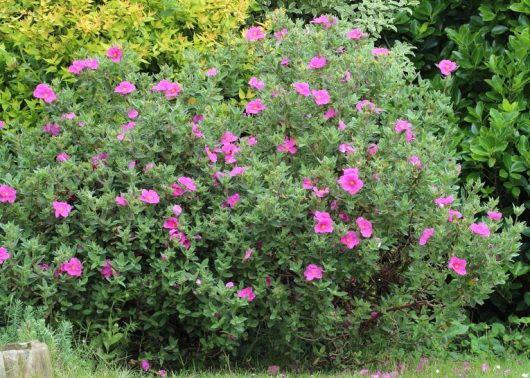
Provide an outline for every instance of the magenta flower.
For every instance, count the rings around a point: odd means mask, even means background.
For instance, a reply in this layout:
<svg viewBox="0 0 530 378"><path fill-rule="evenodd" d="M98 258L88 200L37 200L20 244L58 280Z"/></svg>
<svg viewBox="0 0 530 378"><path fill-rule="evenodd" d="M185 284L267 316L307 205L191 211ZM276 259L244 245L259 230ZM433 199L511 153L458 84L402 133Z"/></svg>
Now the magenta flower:
<svg viewBox="0 0 530 378"><path fill-rule="evenodd" d="M305 189L312 190L314 186L313 182L308 178L303 178L302 183L302 185Z"/></svg>
<svg viewBox="0 0 530 378"><path fill-rule="evenodd" d="M388 55L390 51L386 48L375 48L373 49L372 50L372 56L376 57L381 56L388 56Z"/></svg>
<svg viewBox="0 0 530 378"><path fill-rule="evenodd" d="M121 196L117 196L115 199L115 201L118 206L122 206L122 207L127 205L127 202L125 198Z"/></svg>
<svg viewBox="0 0 530 378"><path fill-rule="evenodd" d="M348 231L341 239L341 243L345 245L348 249L352 249L356 247L356 246L360 244L360 240L357 235L354 231Z"/></svg>
<svg viewBox="0 0 530 378"><path fill-rule="evenodd" d="M128 94L132 92L137 89L136 88L135 85L127 81L123 81L115 88L114 92L117 93L124 95Z"/></svg>
<svg viewBox="0 0 530 378"><path fill-rule="evenodd" d="M247 298L248 302L252 302L255 298L255 294L253 293L253 289L252 287L248 287L238 291L238 297L241 298Z"/></svg>
<svg viewBox="0 0 530 378"><path fill-rule="evenodd" d="M290 64L290 59L287 57L285 57L280 61L280 65L285 66Z"/></svg>
<svg viewBox="0 0 530 378"><path fill-rule="evenodd" d="M119 47L115 46L111 46L107 51L107 52L106 56L110 58L114 63L118 63L120 60L122 56L122 51Z"/></svg>
<svg viewBox="0 0 530 378"><path fill-rule="evenodd" d="M139 114L137 110L135 109L130 109L127 111L127 115L129 119L135 119L138 115Z"/></svg>
<svg viewBox="0 0 530 378"><path fill-rule="evenodd" d="M316 104L320 106L321 105L325 105L329 103L330 103L330 98L329 94L327 90L313 90L312 93Z"/></svg>
<svg viewBox="0 0 530 378"><path fill-rule="evenodd" d="M355 148L348 144L344 143L339 146L339 151L343 153L347 156L355 153Z"/></svg>
<svg viewBox="0 0 530 378"><path fill-rule="evenodd" d="M59 162L64 162L70 159L70 157L66 152L62 152L56 156L56 161Z"/></svg>
<svg viewBox="0 0 530 378"><path fill-rule="evenodd" d="M0 247L0 265L1 265L7 260L10 258L10 255L5 247Z"/></svg>
<svg viewBox="0 0 530 378"><path fill-rule="evenodd" d="M290 137L285 137L284 142L280 145L277 147L277 151L282 152L287 152L291 154L295 154L297 151L296 143L295 139L289 138Z"/></svg>
<svg viewBox="0 0 530 378"><path fill-rule="evenodd" d="M424 167L424 166L421 162L421 161L418 156L414 155L410 157L409 161L413 166L417 166L421 171Z"/></svg>
<svg viewBox="0 0 530 378"><path fill-rule="evenodd" d="M173 229L177 229L179 224L178 219L174 217L170 217L172 218L169 218L164 222L163 227L165 229L169 229L169 230Z"/></svg>
<svg viewBox="0 0 530 378"><path fill-rule="evenodd" d="M45 84L38 84L33 93L33 96L36 98L43 99L45 103L50 103L54 102L57 98L56 94L54 92L50 87Z"/></svg>
<svg viewBox="0 0 530 378"><path fill-rule="evenodd" d="M74 60L67 70L71 73L76 74L76 75L80 74L83 69L85 68L85 64L84 61L80 60Z"/></svg>
<svg viewBox="0 0 530 378"><path fill-rule="evenodd" d="M169 84L167 90L166 88L165 94L166 98L173 98L177 96L182 90L182 89L178 82L177 84L175 81L175 83L171 83Z"/></svg>
<svg viewBox="0 0 530 378"><path fill-rule="evenodd" d="M330 28L331 26L336 24L337 23L337 19L336 18L332 18L331 21L328 16L324 15L322 15L310 21L310 23L317 24L321 24L326 29Z"/></svg>
<svg viewBox="0 0 530 378"><path fill-rule="evenodd" d="M217 69L215 68L211 68L206 71L206 76L211 77L216 76L217 74Z"/></svg>
<svg viewBox="0 0 530 378"><path fill-rule="evenodd" d="M488 227L485 223L480 222L478 223L474 223L470 225L469 229L474 233L480 236L484 237L488 237L491 233Z"/></svg>
<svg viewBox="0 0 530 378"><path fill-rule="evenodd" d="M221 140L220 140L222 144L228 144L234 142L236 142L238 139L239 138L230 132L228 131L224 133L224 134L221 138Z"/></svg>
<svg viewBox="0 0 530 378"><path fill-rule="evenodd" d="M349 39L356 40L360 40L362 37L362 30L359 28L355 28L346 33L347 38Z"/></svg>
<svg viewBox="0 0 530 378"><path fill-rule="evenodd" d="M372 223L364 218L360 217L356 219L356 223L359 228L361 235L365 238L370 238L372 235Z"/></svg>
<svg viewBox="0 0 530 378"><path fill-rule="evenodd" d="M241 194L237 193L233 195L227 198L227 199L223 205L223 207L227 207L234 208L235 205L239 202L240 198L240 195Z"/></svg>
<svg viewBox="0 0 530 378"><path fill-rule="evenodd" d="M457 257L453 256L449 259L448 268L453 270L459 275L463 276L467 274L466 269L467 262L465 259L461 259Z"/></svg>
<svg viewBox="0 0 530 378"><path fill-rule="evenodd" d="M245 38L250 41L256 41L265 38L265 34L262 30L261 27L257 26L258 27L252 27L248 29L245 35Z"/></svg>
<svg viewBox="0 0 530 378"><path fill-rule="evenodd" d="M488 217L493 220L500 220L502 217L502 213L490 211L487 211Z"/></svg>
<svg viewBox="0 0 530 378"><path fill-rule="evenodd" d="M0 202L5 203L14 203L16 199L16 189L5 184L2 185L0 185Z"/></svg>
<svg viewBox="0 0 530 378"><path fill-rule="evenodd" d="M371 145L370 143L368 150L367 148L367 153L370 155L375 155L378 151L378 145L373 143Z"/></svg>
<svg viewBox="0 0 530 378"><path fill-rule="evenodd" d="M189 191L192 192L196 192L196 185L193 179L189 178L190 177L180 176L177 181L182 185Z"/></svg>
<svg viewBox="0 0 530 378"><path fill-rule="evenodd" d="M432 236L434 233L434 228L429 228L424 230L419 240L419 244L420 246L424 246Z"/></svg>
<svg viewBox="0 0 530 378"><path fill-rule="evenodd" d="M330 216L329 213L316 211L314 217L317 221L317 223L314 228L314 232L317 233L329 233L333 232L333 221Z"/></svg>
<svg viewBox="0 0 530 378"><path fill-rule="evenodd" d="M163 377L166 377L167 375L167 371L163 369L162 369L158 371L159 375Z"/></svg>
<svg viewBox="0 0 530 378"><path fill-rule="evenodd" d="M462 213L458 211L451 209L449 209L447 221L448 219L448 222L453 222L455 218L457 219L461 219L462 217Z"/></svg>
<svg viewBox="0 0 530 378"><path fill-rule="evenodd" d="M61 129L57 122L52 125L51 123L47 123L43 128L43 132L48 133L49 133L53 136L57 136L60 133Z"/></svg>
<svg viewBox="0 0 530 378"><path fill-rule="evenodd" d="M445 59L440 61L437 65L441 72L443 76L448 76L454 71L458 68L457 67L456 63L450 60Z"/></svg>
<svg viewBox="0 0 530 378"><path fill-rule="evenodd" d="M346 130L347 125L341 120L339 120L338 129L340 131L344 130L345 128Z"/></svg>
<svg viewBox="0 0 530 378"><path fill-rule="evenodd" d="M323 268L317 265L313 264L309 264L305 270L304 275L306 279L306 281L311 281L314 279L322 279Z"/></svg>
<svg viewBox="0 0 530 378"><path fill-rule="evenodd" d="M0 121L0 129L4 128L5 124L5 122L1 120Z"/></svg>
<svg viewBox="0 0 530 378"><path fill-rule="evenodd" d="M101 275L105 278L107 279L110 278L115 275L118 275L112 267L111 265L111 261L110 259L106 259L105 264L101 269Z"/></svg>
<svg viewBox="0 0 530 378"><path fill-rule="evenodd" d="M244 173L248 168L246 167L239 167L235 166L229 173L229 176L232 177L238 176L239 175L243 175Z"/></svg>
<svg viewBox="0 0 530 378"><path fill-rule="evenodd" d="M251 114L258 114L262 111L266 109L265 104L264 106L260 99L256 99L247 103L246 108L246 113Z"/></svg>
<svg viewBox="0 0 530 378"><path fill-rule="evenodd" d="M264 88L265 85L263 81L258 80L256 77L252 77L249 81L249 86L254 88L260 91Z"/></svg>
<svg viewBox="0 0 530 378"><path fill-rule="evenodd" d="M358 168L348 168L343 170L343 175L339 178L338 182L344 190L348 192L349 194L354 195L360 191L363 186L363 181L359 177L359 172Z"/></svg>
<svg viewBox="0 0 530 378"><path fill-rule="evenodd" d="M438 207L443 208L444 206L452 204L454 200L454 198L451 194L450 196L443 198L445 197L440 197L435 199L435 203Z"/></svg>
<svg viewBox="0 0 530 378"><path fill-rule="evenodd" d="M247 248L245 252L245 256L243 258L244 263L245 261L249 260L252 254L252 249L248 248Z"/></svg>
<svg viewBox="0 0 530 378"><path fill-rule="evenodd" d="M69 214L72 208L72 206L65 202L63 202L53 201L53 207L55 211L55 217L57 218L62 217L66 218Z"/></svg>
<svg viewBox="0 0 530 378"><path fill-rule="evenodd" d="M296 82L292 84L292 85L297 93L303 96L309 96L311 93L310 86L308 83L302 82Z"/></svg>
<svg viewBox="0 0 530 378"><path fill-rule="evenodd" d="M142 189L141 192L140 201L141 201L148 204L158 204L160 200L159 196L157 192L153 190Z"/></svg>
<svg viewBox="0 0 530 378"><path fill-rule="evenodd" d="M163 91L167 91L170 87L172 83L166 80L161 80L161 81L150 89L153 91L159 92Z"/></svg>
<svg viewBox="0 0 530 378"><path fill-rule="evenodd" d="M335 117L336 115L336 110L333 108L329 108L327 112L324 115L324 119L327 120L328 120Z"/></svg>
<svg viewBox="0 0 530 378"><path fill-rule="evenodd" d="M176 217L177 215L177 217L181 215L182 211L182 209L180 205L174 205L172 208L172 212L173 212Z"/></svg>
<svg viewBox="0 0 530 378"><path fill-rule="evenodd" d="M144 360L141 361L141 368L145 371L147 372L150 368L150 364L149 361L144 359Z"/></svg>
<svg viewBox="0 0 530 378"><path fill-rule="evenodd" d="M83 269L81 261L74 257L72 257L69 261L65 262L61 265L61 270L62 272L66 272L68 275L73 276L80 277L82 274L82 269Z"/></svg>
<svg viewBox="0 0 530 378"><path fill-rule="evenodd" d="M365 111L365 109L367 106L369 111L375 110L375 104L368 100L362 100L356 104L356 107L357 111L361 112Z"/></svg>
<svg viewBox="0 0 530 378"><path fill-rule="evenodd" d="M283 28L283 29L279 31L274 33L274 35L276 39L278 42L282 42L285 37L288 33L288 30L285 28Z"/></svg>
<svg viewBox="0 0 530 378"><path fill-rule="evenodd" d="M412 124L406 120L398 119L396 122L395 126L395 130L398 134L403 132L404 131L409 130L412 128Z"/></svg>
<svg viewBox="0 0 530 378"><path fill-rule="evenodd" d="M322 189L317 189L319 188L315 186L314 188L313 186L313 190L317 197L322 198L329 194L329 187L326 187Z"/></svg>
<svg viewBox="0 0 530 378"><path fill-rule="evenodd" d="M325 57L318 56L314 56L310 61L307 66L310 69L319 69L325 67L325 66L327 62Z"/></svg>

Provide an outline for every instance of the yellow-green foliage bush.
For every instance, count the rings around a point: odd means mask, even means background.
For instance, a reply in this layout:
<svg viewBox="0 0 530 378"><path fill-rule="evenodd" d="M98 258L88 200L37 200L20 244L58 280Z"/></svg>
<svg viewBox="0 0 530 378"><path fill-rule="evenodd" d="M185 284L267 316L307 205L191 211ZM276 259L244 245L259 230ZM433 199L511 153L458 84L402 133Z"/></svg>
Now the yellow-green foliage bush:
<svg viewBox="0 0 530 378"><path fill-rule="evenodd" d="M252 0L84 0L0 0L0 120L7 121L18 118L26 125L32 125L35 119L37 103L30 95L36 84L58 77L62 80L72 80L66 69L75 58L102 53L113 43L127 43L129 48L136 52L148 70L157 71L160 63L179 64L184 48L192 47L205 52L219 42L222 36L237 28L246 20Z"/></svg>

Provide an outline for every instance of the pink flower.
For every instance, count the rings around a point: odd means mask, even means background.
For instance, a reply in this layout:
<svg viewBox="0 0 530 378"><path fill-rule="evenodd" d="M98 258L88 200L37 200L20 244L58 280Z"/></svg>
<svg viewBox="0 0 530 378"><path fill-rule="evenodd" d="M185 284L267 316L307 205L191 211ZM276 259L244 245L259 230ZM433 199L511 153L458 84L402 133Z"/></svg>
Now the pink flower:
<svg viewBox="0 0 530 378"><path fill-rule="evenodd" d="M359 172L358 168L348 168L343 170L343 175L339 178L338 182L344 190L348 192L349 194L354 195L360 191L363 186L363 181L359 177L358 172Z"/></svg>
<svg viewBox="0 0 530 378"><path fill-rule="evenodd" d="M121 133L117 135L117 139L121 141L124 140L125 136L125 134L123 133Z"/></svg>
<svg viewBox="0 0 530 378"><path fill-rule="evenodd" d="M244 173L248 168L246 167L235 167L230 171L229 175L230 177L234 177L239 175L243 175Z"/></svg>
<svg viewBox="0 0 530 378"><path fill-rule="evenodd" d="M182 210L181 206L177 205L174 205L172 208L172 213L173 211L174 215L178 217L182 212Z"/></svg>
<svg viewBox="0 0 530 378"><path fill-rule="evenodd" d="M85 67L86 68L93 70L95 70L97 69L99 65L97 59L88 59L84 61Z"/></svg>
<svg viewBox="0 0 530 378"><path fill-rule="evenodd" d="M375 48L373 49L372 50L372 54L374 57L383 56L388 56L388 55L390 51L386 48Z"/></svg>
<svg viewBox="0 0 530 378"><path fill-rule="evenodd" d="M144 360L141 361L141 368L145 371L147 372L150 368L150 364L149 361L144 359Z"/></svg>
<svg viewBox="0 0 530 378"><path fill-rule="evenodd" d="M245 37L246 39L252 41L256 41L265 38L265 34L262 30L261 27L257 26L259 27L252 27L246 31Z"/></svg>
<svg viewBox="0 0 530 378"><path fill-rule="evenodd" d="M206 76L211 77L216 76L217 74L217 69L215 68L211 68L206 71Z"/></svg>
<svg viewBox="0 0 530 378"><path fill-rule="evenodd" d="M225 286L226 288L230 288L229 289L234 287L234 283L230 281L231 282L227 282Z"/></svg>
<svg viewBox="0 0 530 378"><path fill-rule="evenodd" d="M115 199L115 201L118 206L122 206L122 207L127 205L127 203L126 199L122 196L117 196Z"/></svg>
<svg viewBox="0 0 530 378"><path fill-rule="evenodd" d="M352 249L356 247L356 246L360 244L360 240L357 235L354 231L348 231L341 239L341 243L345 245L348 249Z"/></svg>
<svg viewBox="0 0 530 378"><path fill-rule="evenodd" d="M412 128L412 124L406 120L398 119L396 122L395 126L395 130L398 134L403 132L404 131L409 130Z"/></svg>
<svg viewBox="0 0 530 378"><path fill-rule="evenodd" d="M250 258L252 254L252 250L249 248L247 248L245 254L244 258L243 259L244 262L250 259Z"/></svg>
<svg viewBox="0 0 530 378"><path fill-rule="evenodd" d="M336 115L336 110L333 108L329 108L327 112L324 115L324 119L327 120L328 120L335 117Z"/></svg>
<svg viewBox="0 0 530 378"><path fill-rule="evenodd" d="M57 98L56 94L54 92L50 87L45 84L38 84L33 93L33 97L43 99L45 103L50 103L54 102Z"/></svg>
<svg viewBox="0 0 530 378"><path fill-rule="evenodd" d="M65 202L63 202L53 201L53 207L55 211L55 217L57 218L62 217L66 218L69 214L72 208L72 206Z"/></svg>
<svg viewBox="0 0 530 378"><path fill-rule="evenodd" d="M313 264L309 264L305 270L304 275L306 279L306 281L311 281L314 279L322 279L323 268L317 265Z"/></svg>
<svg viewBox="0 0 530 378"><path fill-rule="evenodd" d="M324 189L319 189L315 186L314 188L313 186L313 190L317 197L322 198L326 196L329 192L329 187L325 187Z"/></svg>
<svg viewBox="0 0 530 378"><path fill-rule="evenodd" d="M315 214L315 218L317 221L317 223L314 228L314 232L317 233L329 233L333 232L333 221L330 216L329 213L316 211Z"/></svg>
<svg viewBox="0 0 530 378"><path fill-rule="evenodd" d="M117 93L124 95L128 94L132 92L137 89L136 88L135 85L127 81L123 81L115 88L114 92Z"/></svg>
<svg viewBox="0 0 530 378"><path fill-rule="evenodd" d="M4 128L5 124L5 122L0 120L0 129Z"/></svg>
<svg viewBox="0 0 530 378"><path fill-rule="evenodd" d="M359 228L361 235L365 238L370 238L372 235L372 223L364 218L360 217L356 219L356 223Z"/></svg>
<svg viewBox="0 0 530 378"><path fill-rule="evenodd" d="M111 58L111 59L114 63L118 63L120 60L122 56L122 50L116 46L111 46L107 51L107 57Z"/></svg>
<svg viewBox="0 0 530 378"><path fill-rule="evenodd" d="M252 137L249 137L247 142L249 146L252 146L256 144L257 142L256 138L254 136L250 136Z"/></svg>
<svg viewBox="0 0 530 378"><path fill-rule="evenodd" d="M493 220L500 220L502 217L502 213L490 211L487 211L488 217Z"/></svg>
<svg viewBox="0 0 530 378"><path fill-rule="evenodd" d="M156 91L158 92L163 91L167 91L171 85L171 82L170 82L166 80L161 80L160 82L151 88L152 91Z"/></svg>
<svg viewBox="0 0 530 378"><path fill-rule="evenodd" d="M185 190L177 184L175 183L171 185L171 188L174 190L172 194L177 197L183 195L185 192Z"/></svg>
<svg viewBox="0 0 530 378"><path fill-rule="evenodd" d="M424 167L424 166L421 162L421 161L418 156L414 155L412 156L411 156L409 160L412 165L415 166L417 166L421 171Z"/></svg>
<svg viewBox="0 0 530 378"><path fill-rule="evenodd" d="M180 176L177 181L182 185L189 191L192 192L196 192L196 185L193 179L189 178L190 177Z"/></svg>
<svg viewBox="0 0 530 378"><path fill-rule="evenodd" d="M266 276L265 279L266 286L270 288L272 285L272 280L270 276Z"/></svg>
<svg viewBox="0 0 530 378"><path fill-rule="evenodd" d="M205 151L209 160L214 163L217 162L217 155L211 151L208 145L205 145Z"/></svg>
<svg viewBox="0 0 530 378"><path fill-rule="evenodd" d="M347 125L341 120L339 120L338 129L340 131L344 130L345 128L346 130Z"/></svg>
<svg viewBox="0 0 530 378"><path fill-rule="evenodd" d="M310 69L319 69L324 67L325 66L327 62L325 57L318 56L314 56L310 61L307 66Z"/></svg>
<svg viewBox="0 0 530 378"><path fill-rule="evenodd" d="M160 200L159 196L157 192L153 190L142 189L141 192L140 201L141 201L148 204L158 204Z"/></svg>
<svg viewBox="0 0 530 378"><path fill-rule="evenodd" d="M101 273L103 277L108 279L115 275L117 275L114 269L112 268L110 259L106 259L105 264L101 269Z"/></svg>
<svg viewBox="0 0 530 378"><path fill-rule="evenodd" d="M51 123L47 123L43 128L43 132L48 133L49 133L53 136L57 136L60 133L61 129L57 123L55 123L52 125Z"/></svg>
<svg viewBox="0 0 530 378"><path fill-rule="evenodd" d="M296 82L292 84L292 85L297 93L303 96L309 96L311 93L310 86L308 83L302 82Z"/></svg>
<svg viewBox="0 0 530 378"><path fill-rule="evenodd" d="M194 123L192 123L192 131L194 135L195 138L203 138L204 136L204 135L200 130L198 127L198 125Z"/></svg>
<svg viewBox="0 0 530 378"><path fill-rule="evenodd" d="M290 137L285 137L284 142L280 145L277 147L277 151L282 152L288 152L291 154L295 154L297 151L296 143L295 139L289 138Z"/></svg>
<svg viewBox="0 0 530 378"><path fill-rule="evenodd" d="M443 198L445 197L440 197L435 199L435 203L438 207L443 208L444 206L452 204L454 200L454 198L451 194L450 196Z"/></svg>
<svg viewBox="0 0 530 378"><path fill-rule="evenodd" d="M411 129L407 129L406 132L406 141L409 142L414 141L415 139L413 131Z"/></svg>
<svg viewBox="0 0 530 378"><path fill-rule="evenodd" d="M129 119L135 119L138 115L139 114L137 110L135 109L130 109L127 111L127 115Z"/></svg>
<svg viewBox="0 0 530 378"><path fill-rule="evenodd" d="M228 131L224 133L224 134L221 138L221 143L224 144L228 144L234 142L236 142L238 139L239 138L230 132Z"/></svg>
<svg viewBox="0 0 530 378"><path fill-rule="evenodd" d="M235 205L239 202L240 198L240 195L241 194L237 193L233 195L227 198L227 199L223 205L223 207L227 207L234 208Z"/></svg>
<svg viewBox="0 0 530 378"><path fill-rule="evenodd" d="M344 213L339 213L338 217L345 222L349 222L350 221L350 217L346 214Z"/></svg>
<svg viewBox="0 0 530 378"><path fill-rule="evenodd" d="M469 229L474 233L480 236L484 237L488 237L491 233L488 227L485 223L480 222L478 223L474 223L470 225Z"/></svg>
<svg viewBox="0 0 530 378"><path fill-rule="evenodd" d="M288 30L285 28L283 28L283 29L279 31L274 33L274 35L276 39L278 42L282 42L285 37L288 33Z"/></svg>
<svg viewBox="0 0 530 378"><path fill-rule="evenodd" d="M308 178L303 178L302 182L302 186L306 189L311 190L313 189L314 185L310 179Z"/></svg>
<svg viewBox="0 0 530 378"><path fill-rule="evenodd" d="M0 202L5 203L14 203L16 199L16 189L5 184L2 185L0 185Z"/></svg>
<svg viewBox="0 0 530 378"><path fill-rule="evenodd" d="M70 261L64 262L61 266L61 271L66 273L71 276L75 276L80 277L82 274L82 268L83 270L82 263L77 258L73 257L69 260Z"/></svg>
<svg viewBox="0 0 530 378"><path fill-rule="evenodd" d="M176 82L174 83L170 83L168 86L168 87L165 92L166 92L165 96L167 97L165 98L172 98L177 96L182 90L182 89L178 82L177 84Z"/></svg>
<svg viewBox="0 0 530 378"><path fill-rule="evenodd" d="M310 21L310 23L317 24L321 24L326 29L330 28L331 26L336 24L337 23L337 19L336 18L332 18L331 21L328 16L324 15L322 15Z"/></svg>
<svg viewBox="0 0 530 378"><path fill-rule="evenodd" d="M426 245L426 244L431 237L434 233L434 228L429 228L424 230L419 240L419 245L422 246Z"/></svg>
<svg viewBox="0 0 530 378"><path fill-rule="evenodd" d="M330 103L330 98L329 94L327 90L313 90L312 93L316 104L320 106L321 105L325 105L329 103Z"/></svg>
<svg viewBox="0 0 530 378"><path fill-rule="evenodd" d="M177 229L179 224L178 219L174 217L171 217L166 220L163 225L163 228L171 230L172 229Z"/></svg>
<svg viewBox="0 0 530 378"><path fill-rule="evenodd" d="M263 81L258 80L256 77L252 77L249 81L249 86L254 88L260 91L264 88L265 85Z"/></svg>
<svg viewBox="0 0 530 378"><path fill-rule="evenodd" d="M285 57L280 61L280 65L284 66L289 65L290 61L291 60L287 57Z"/></svg>
<svg viewBox="0 0 530 378"><path fill-rule="evenodd" d="M346 34L347 38L349 39L356 40L360 40L362 37L362 30L358 28L354 28Z"/></svg>
<svg viewBox="0 0 530 378"><path fill-rule="evenodd" d="M457 69L457 67L456 63L450 60L445 59L440 61L437 65L440 70L442 74L442 75L447 76Z"/></svg>
<svg viewBox="0 0 530 378"><path fill-rule="evenodd" d="M465 259L461 259L457 257L453 256L449 259L448 268L453 270L459 275L463 276L467 274L466 269L467 262Z"/></svg>
<svg viewBox="0 0 530 378"><path fill-rule="evenodd" d="M163 377L166 377L167 375L167 371L163 369L162 369L158 371L159 375Z"/></svg>
<svg viewBox="0 0 530 378"><path fill-rule="evenodd" d="M60 162L64 162L70 159L69 155L64 152L62 152L56 156L56 161Z"/></svg>
<svg viewBox="0 0 530 378"><path fill-rule="evenodd" d="M85 68L85 64L84 61L80 60L74 60L67 70L71 73L79 75L84 68Z"/></svg>
<svg viewBox="0 0 530 378"><path fill-rule="evenodd" d="M455 218L457 219L461 219L462 217L462 213L458 211L451 209L449 209L447 221L448 219L448 222L453 222Z"/></svg>
<svg viewBox="0 0 530 378"><path fill-rule="evenodd" d="M371 111L375 109L375 104L371 102L368 100L362 100L356 104L356 107L357 111L362 112L364 111L367 106L368 108L368 110Z"/></svg>
<svg viewBox="0 0 530 378"><path fill-rule="evenodd" d="M347 156L355 153L355 148L348 144L341 144L339 147L339 151L343 153Z"/></svg>
<svg viewBox="0 0 530 378"><path fill-rule="evenodd" d="M238 297L241 298L247 298L248 302L252 302L255 298L255 294L253 293L253 289L252 287L248 287L238 291Z"/></svg>
<svg viewBox="0 0 530 378"><path fill-rule="evenodd" d="M0 247L0 265L1 265L7 260L10 258L10 255L5 247Z"/></svg>
<svg viewBox="0 0 530 378"><path fill-rule="evenodd" d="M265 105L263 105L260 99L256 99L247 103L246 108L246 113L251 114L258 114L262 111L266 109Z"/></svg>

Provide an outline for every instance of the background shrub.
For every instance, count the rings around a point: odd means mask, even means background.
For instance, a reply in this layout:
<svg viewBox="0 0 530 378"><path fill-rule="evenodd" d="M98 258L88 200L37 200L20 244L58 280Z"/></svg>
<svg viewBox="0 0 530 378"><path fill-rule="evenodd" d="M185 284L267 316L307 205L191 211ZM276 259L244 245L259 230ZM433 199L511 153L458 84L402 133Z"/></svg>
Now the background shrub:
<svg viewBox="0 0 530 378"><path fill-rule="evenodd" d="M505 277L503 266L516 254L522 226L511 219L491 220L485 212L495 208L495 200L481 204L477 182L461 191L457 184L458 168L448 142L454 136L454 119L448 98L417 77L406 45L398 44L375 58L373 39L349 40L346 35L353 25L340 22L327 30L320 25L302 26L279 16L271 22L273 32L288 31L282 37L236 42L230 48L218 50L205 65L192 53L177 73L165 67L154 77L138 72L137 59L127 50L120 64L101 57L98 70L85 70L69 89L60 90L60 79L51 83L59 98L47 106L40 128L1 130L0 175L3 184L16 189L16 201L0 203L0 243L11 255L0 266L0 301L19 298L27 304L44 306L52 318L67 318L85 331L94 346L114 355L129 353L161 363L184 365L229 354L239 362L250 356L280 355L304 365L353 364L395 351L402 354L411 349L443 352L466 322L466 308L480 304ZM253 71L253 100L244 106L223 100L221 85L224 75L205 76L213 62L232 62L231 58L250 48L258 59ZM337 183L347 168L357 168L364 186L353 196ZM317 211L331 214L333 232L315 233ZM298 94L291 86L296 82L308 83L313 91L327 90L331 103L321 106L325 93ZM447 267L452 255L467 259L467 275L459 276ZM471 224L484 221L492 234L484 238L470 231ZM360 244L348 250L340 239L352 230ZM123 82L134 83L136 89L125 96L115 91ZM359 234L360 216L371 222L374 232ZM325 56L325 67L308 69L309 61ZM407 132L396 133L396 124L399 119L411 122ZM461 211L463 218L448 222L449 209ZM152 90L163 86L162 78L174 84L166 93ZM437 207L435 199L453 196L453 203ZM307 275L311 264L316 265L314 280ZM435 232L426 242L427 228Z"/></svg>
<svg viewBox="0 0 530 378"><path fill-rule="evenodd" d="M15 119L26 126L32 126L37 121L40 107L30 96L36 84L58 78L70 83L73 79L66 69L74 59L93 54L103 54L110 45L127 43L128 48L136 52L144 70L158 72L160 63L178 64L182 63L182 52L189 47L204 52L209 51L227 33L238 28L246 19L251 0L183 0L176 2L161 0L146 1L138 0L112 0L108 1L70 0L65 1L5 0L0 8L0 119L10 124Z"/></svg>

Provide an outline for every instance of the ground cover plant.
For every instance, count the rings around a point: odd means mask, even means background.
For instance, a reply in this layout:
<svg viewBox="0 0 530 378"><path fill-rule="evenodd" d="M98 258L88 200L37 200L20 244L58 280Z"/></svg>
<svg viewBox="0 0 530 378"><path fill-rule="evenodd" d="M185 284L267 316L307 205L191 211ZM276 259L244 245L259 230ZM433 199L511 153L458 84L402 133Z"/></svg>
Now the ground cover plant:
<svg viewBox="0 0 530 378"><path fill-rule="evenodd" d="M457 187L459 169L451 148L455 120L448 98L417 77L406 45L396 44L392 50L379 47L356 25L323 17L308 25L295 24L276 13L267 33L257 25L245 31L245 39L215 53L205 62L191 52L178 72L165 67L154 77L138 72L138 58L125 46L118 62L111 50L106 57L88 56L71 71L73 85L62 90L60 80L35 85L33 96L44 104L46 113L37 129L9 128L0 129L0 262L0 305L17 298L27 304L43 306L49 320L66 318L82 330L92 347L115 357L130 355L146 370L231 360L244 361L253 356L281 356L303 367L356 365L382 355L404 356L409 350L441 352L466 331L466 309L481 304L506 277L503 266L516 255L523 225L498 213L495 200L480 202L480 183ZM230 64L231 57L249 49L258 59L247 84L253 93L247 104L225 101L222 96L223 64ZM441 76L450 77L456 67L440 61Z"/></svg>

